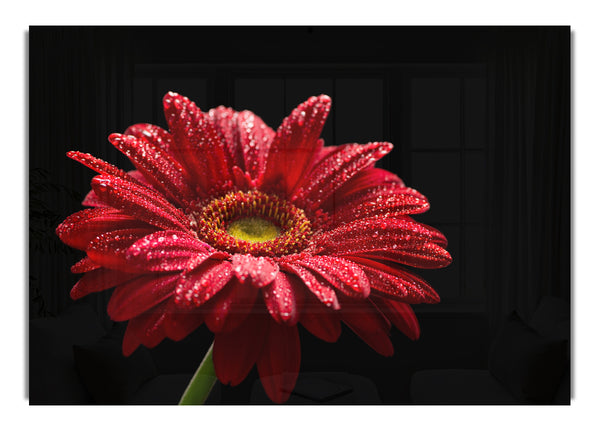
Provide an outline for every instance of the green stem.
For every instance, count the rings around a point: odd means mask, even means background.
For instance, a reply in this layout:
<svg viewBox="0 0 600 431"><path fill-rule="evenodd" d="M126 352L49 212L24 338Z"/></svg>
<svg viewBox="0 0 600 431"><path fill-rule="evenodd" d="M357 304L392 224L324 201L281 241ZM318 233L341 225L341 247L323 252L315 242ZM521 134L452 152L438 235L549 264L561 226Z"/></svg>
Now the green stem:
<svg viewBox="0 0 600 431"><path fill-rule="evenodd" d="M200 405L204 404L210 393L217 379L214 368L212 356L214 342L208 350L203 360L199 366L187 387L179 402L179 405Z"/></svg>

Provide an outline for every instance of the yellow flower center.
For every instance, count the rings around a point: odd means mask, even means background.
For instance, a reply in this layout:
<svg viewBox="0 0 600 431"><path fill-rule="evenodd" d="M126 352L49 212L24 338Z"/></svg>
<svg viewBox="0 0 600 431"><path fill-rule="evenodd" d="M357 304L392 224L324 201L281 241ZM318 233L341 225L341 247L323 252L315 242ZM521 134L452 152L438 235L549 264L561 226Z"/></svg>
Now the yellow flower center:
<svg viewBox="0 0 600 431"><path fill-rule="evenodd" d="M308 246L309 239L312 234L310 222L303 211L284 199L255 190L231 192L203 203L198 203L196 207L191 209L189 216L199 238L219 250L235 253L251 254L257 256L278 256L300 252Z"/></svg>
<svg viewBox="0 0 600 431"><path fill-rule="evenodd" d="M249 217L234 221L228 226L227 231L230 235L238 239L253 243L258 243L268 241L276 238L281 232L280 228L271 222L258 217Z"/></svg>

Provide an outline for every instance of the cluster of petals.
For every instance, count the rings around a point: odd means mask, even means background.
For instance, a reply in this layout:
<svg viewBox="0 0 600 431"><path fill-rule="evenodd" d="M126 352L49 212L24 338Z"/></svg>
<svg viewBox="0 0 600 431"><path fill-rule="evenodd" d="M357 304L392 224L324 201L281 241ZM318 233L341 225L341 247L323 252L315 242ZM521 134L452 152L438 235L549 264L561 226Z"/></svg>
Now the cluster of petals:
<svg viewBox="0 0 600 431"><path fill-rule="evenodd" d="M325 146L320 134L332 103L328 96L312 97L295 109L275 132L251 111L238 112L222 106L203 113L190 99L170 92L162 99L169 131L150 124L134 124L122 134L110 134L109 141L130 159L136 170L126 172L91 155L74 151L67 155L97 172L83 203L87 208L68 217L56 230L62 242L86 252L86 256L72 267L72 272L84 274L70 292L73 299L114 287L107 312L114 321L129 321L123 341L123 353L128 356L140 346L154 347L166 338L181 340L204 323L215 335L213 357L216 375L223 384L239 385L255 364L266 393L274 402L285 402L294 388L300 365L299 325L325 342L336 342L344 324L381 355L390 356L394 351L389 336L392 325L414 340L419 337L419 326L410 304L439 302L439 297L427 282L406 268L441 268L451 263L445 236L434 228L415 221L412 216L430 209L427 199L390 172L375 167L375 162L391 151L392 145L385 142ZM242 216L268 217L269 222L280 223L281 234L270 241L251 243L230 236L226 224Z"/></svg>

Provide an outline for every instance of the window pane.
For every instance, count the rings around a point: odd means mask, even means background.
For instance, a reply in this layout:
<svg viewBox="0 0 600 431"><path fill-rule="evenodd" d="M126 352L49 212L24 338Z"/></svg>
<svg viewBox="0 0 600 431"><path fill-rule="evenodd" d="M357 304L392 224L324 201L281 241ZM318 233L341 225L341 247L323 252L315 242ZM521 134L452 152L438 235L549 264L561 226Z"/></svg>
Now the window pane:
<svg viewBox="0 0 600 431"><path fill-rule="evenodd" d="M279 78L273 79L264 79L244 78L235 80L234 109L239 111L246 110L251 110L265 121L267 125L276 130L286 115L284 103L284 80Z"/></svg>
<svg viewBox="0 0 600 431"><path fill-rule="evenodd" d="M428 212L417 216L418 220L429 222L460 222L460 154L456 152L424 153L417 152L412 154L412 180L407 186L414 188L425 195L429 200L431 208Z"/></svg>
<svg viewBox="0 0 600 431"><path fill-rule="evenodd" d="M466 169L465 173L466 189L465 217L467 222L483 222L485 211L485 191L486 179L485 154L481 151L469 151L465 153L465 163Z"/></svg>
<svg viewBox="0 0 600 431"><path fill-rule="evenodd" d="M440 149L459 148L460 144L460 82L458 78L419 78L411 80L411 141L413 149L431 149L436 148Z"/></svg>
<svg viewBox="0 0 600 431"><path fill-rule="evenodd" d="M465 144L467 148L484 148L486 144L486 80L483 78L467 78L465 82Z"/></svg>
<svg viewBox="0 0 600 431"><path fill-rule="evenodd" d="M347 143L363 143L383 140L383 79L368 79L337 79L335 85L335 93L333 103L333 115L335 119L335 145Z"/></svg>
<svg viewBox="0 0 600 431"><path fill-rule="evenodd" d="M160 95L153 96L153 87L151 78L135 78L133 86L133 119L132 123L151 123L154 121L153 114L153 108L156 104L161 105Z"/></svg>
<svg viewBox="0 0 600 431"><path fill-rule="evenodd" d="M483 299L485 294L484 278L485 252L484 229L480 226L470 226L466 228L465 248L466 248L464 255L465 263L465 273L466 286L465 293L467 297L474 299Z"/></svg>

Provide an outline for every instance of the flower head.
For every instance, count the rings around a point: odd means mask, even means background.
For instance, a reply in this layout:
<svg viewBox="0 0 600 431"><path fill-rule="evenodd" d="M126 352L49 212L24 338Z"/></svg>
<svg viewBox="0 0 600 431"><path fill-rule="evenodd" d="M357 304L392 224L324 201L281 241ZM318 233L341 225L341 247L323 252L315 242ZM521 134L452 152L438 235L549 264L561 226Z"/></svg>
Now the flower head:
<svg viewBox="0 0 600 431"><path fill-rule="evenodd" d="M216 373L221 383L238 385L255 364L268 397L277 402L285 402L294 387L300 364L299 324L321 340L336 342L343 322L378 353L389 357L394 351L388 336L392 324L412 339L419 338L419 327L410 304L439 302L439 295L421 278L405 267L440 268L452 262L444 235L432 227L417 222L410 216L429 210L428 199L390 172L374 167L375 162L392 150L392 144L381 142L327 146L319 137L332 103L328 96L312 97L295 109L275 132L252 112L219 107L203 113L192 101L175 93L168 93L163 100L169 131L150 124L134 124L122 134L110 134L109 141L129 158L137 169L127 172L87 154L74 151L67 155L96 171L91 190L82 204L92 207L69 216L56 230L63 243L85 251L87 256L71 268L83 276L70 292L73 299L114 287L107 312L114 321L129 321L123 342L123 354L130 355L140 344L152 348L166 338L181 340L204 323L215 334L213 360Z"/></svg>

